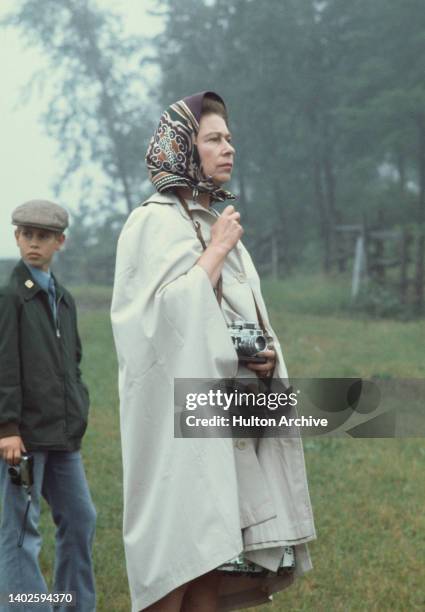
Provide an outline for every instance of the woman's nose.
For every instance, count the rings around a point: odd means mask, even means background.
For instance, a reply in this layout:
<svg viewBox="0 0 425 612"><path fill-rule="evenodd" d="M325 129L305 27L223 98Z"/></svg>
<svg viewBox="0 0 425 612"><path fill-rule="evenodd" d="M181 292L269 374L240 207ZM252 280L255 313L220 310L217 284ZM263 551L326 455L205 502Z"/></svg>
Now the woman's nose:
<svg viewBox="0 0 425 612"><path fill-rule="evenodd" d="M230 154L235 154L235 149L233 145L230 142L226 141L226 146L225 153L227 154L232 153Z"/></svg>

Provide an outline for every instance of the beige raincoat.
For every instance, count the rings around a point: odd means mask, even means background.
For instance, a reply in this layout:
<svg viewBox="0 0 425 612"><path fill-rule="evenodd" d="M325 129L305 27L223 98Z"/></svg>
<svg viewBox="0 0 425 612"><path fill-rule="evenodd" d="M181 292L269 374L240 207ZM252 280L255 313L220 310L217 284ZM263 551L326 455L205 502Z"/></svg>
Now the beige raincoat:
<svg viewBox="0 0 425 612"><path fill-rule="evenodd" d="M237 375L238 361L225 323L238 316L248 321L257 320L254 296L268 331L274 337L277 362L274 376L286 378L287 374L279 344L270 326L256 271L246 250L240 242L227 256L223 270L223 302L221 311L206 272L196 263L203 251L185 211L174 195L157 193L130 214L119 239L112 306L112 322L119 363L119 384L124 483L124 540L133 611L138 611L158 600L177 587L213 569L245 550L246 557L272 570L277 569L285 545L295 545L297 576L310 569L311 564L306 542L316 538L306 477L302 444L300 438L261 438L256 451L253 442L226 438L198 439L174 438L174 378L231 378ZM228 576L222 579L219 610L233 610L270 601L270 595L291 583L292 577L253 578ZM209 243L211 227L218 213L189 201L194 218L200 222L204 239Z"/></svg>

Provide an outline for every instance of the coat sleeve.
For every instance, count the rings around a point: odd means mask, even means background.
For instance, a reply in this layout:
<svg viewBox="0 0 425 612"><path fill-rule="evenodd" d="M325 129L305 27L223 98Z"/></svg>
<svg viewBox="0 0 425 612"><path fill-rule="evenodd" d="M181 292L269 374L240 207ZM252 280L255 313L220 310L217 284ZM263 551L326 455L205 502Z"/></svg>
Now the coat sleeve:
<svg viewBox="0 0 425 612"><path fill-rule="evenodd" d="M9 292L5 291L0 294L0 438L16 435L20 435L19 428L22 404L21 379L19 351L19 333L18 298Z"/></svg>

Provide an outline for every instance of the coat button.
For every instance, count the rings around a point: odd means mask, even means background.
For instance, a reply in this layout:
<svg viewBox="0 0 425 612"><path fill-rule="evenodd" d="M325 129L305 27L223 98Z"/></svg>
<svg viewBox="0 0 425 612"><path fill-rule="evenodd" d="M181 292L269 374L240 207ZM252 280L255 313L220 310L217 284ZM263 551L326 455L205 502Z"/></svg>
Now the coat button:
<svg viewBox="0 0 425 612"><path fill-rule="evenodd" d="M236 275L238 281L242 283L246 281L246 275L242 272L241 272Z"/></svg>
<svg viewBox="0 0 425 612"><path fill-rule="evenodd" d="M234 444L236 448L240 449L238 450L243 450L246 448L247 444L245 440L236 440Z"/></svg>

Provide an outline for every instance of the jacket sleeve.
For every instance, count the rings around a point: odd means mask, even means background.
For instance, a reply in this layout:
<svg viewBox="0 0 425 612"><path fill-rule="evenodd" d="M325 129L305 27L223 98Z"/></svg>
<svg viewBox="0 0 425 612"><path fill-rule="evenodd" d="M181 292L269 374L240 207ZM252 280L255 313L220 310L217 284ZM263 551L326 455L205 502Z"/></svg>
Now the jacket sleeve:
<svg viewBox="0 0 425 612"><path fill-rule="evenodd" d="M89 405L89 393L87 385L84 382L82 378L81 366L82 356L82 345L78 329L77 314L75 302L72 297L72 306L74 325L74 329L76 345L76 353L75 357L76 371L76 379L78 383L82 389L85 396L85 400Z"/></svg>
<svg viewBox="0 0 425 612"><path fill-rule="evenodd" d="M19 349L19 333L18 298L12 294L4 291L0 293L0 438L15 435L20 435L19 426L21 416L22 400Z"/></svg>

